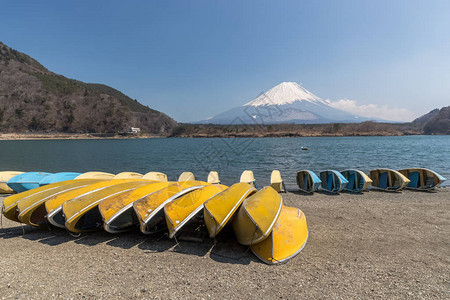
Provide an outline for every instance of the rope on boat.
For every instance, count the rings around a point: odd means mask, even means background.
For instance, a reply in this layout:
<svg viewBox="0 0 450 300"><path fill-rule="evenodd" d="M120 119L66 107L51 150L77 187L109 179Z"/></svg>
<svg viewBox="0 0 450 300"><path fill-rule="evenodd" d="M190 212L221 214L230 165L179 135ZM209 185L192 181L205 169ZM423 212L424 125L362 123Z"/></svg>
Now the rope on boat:
<svg viewBox="0 0 450 300"><path fill-rule="evenodd" d="M177 247L179 247L182 252L182 248L178 241L176 237L176 233L174 236L174 239L176 243L175 249Z"/></svg>
<svg viewBox="0 0 450 300"><path fill-rule="evenodd" d="M77 238L81 236L83 234L81 232L77 234L76 234L72 232L67 229L66 230L67 234L68 233L73 237Z"/></svg>
<svg viewBox="0 0 450 300"><path fill-rule="evenodd" d="M57 234L52 228L52 227L51 223L47 221L46 223L47 227L47 228L53 235L58 236L64 236L64 234Z"/></svg>
<svg viewBox="0 0 450 300"><path fill-rule="evenodd" d="M0 225L3 232L5 232L5 230L3 226L3 206L2 209L2 213L0 217Z"/></svg>

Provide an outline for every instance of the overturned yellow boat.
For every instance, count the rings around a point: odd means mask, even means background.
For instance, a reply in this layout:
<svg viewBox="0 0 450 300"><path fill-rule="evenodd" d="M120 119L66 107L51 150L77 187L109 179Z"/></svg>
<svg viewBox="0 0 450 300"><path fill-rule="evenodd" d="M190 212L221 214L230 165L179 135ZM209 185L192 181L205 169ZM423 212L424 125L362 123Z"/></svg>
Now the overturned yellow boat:
<svg viewBox="0 0 450 300"><path fill-rule="evenodd" d="M0 194L9 194L14 193L14 190L10 188L7 184L8 180L17 175L24 173L25 172L15 171L0 171Z"/></svg>
<svg viewBox="0 0 450 300"><path fill-rule="evenodd" d="M184 172L182 173L181 173L178 179L179 182L188 181L195 181L195 177L193 173L191 172Z"/></svg>
<svg viewBox="0 0 450 300"><path fill-rule="evenodd" d="M244 201L234 218L232 225L237 239L240 244L247 245L252 245L260 242L269 236L270 233L280 214L282 206L282 199L279 193L275 191L272 187L266 187L261 190L244 200Z"/></svg>
<svg viewBox="0 0 450 300"><path fill-rule="evenodd" d="M45 208L45 201L55 196L69 191L74 190L102 181L97 179L80 179L78 180L71 180L65 181L65 184L55 188L48 190L44 192L31 195L23 199L19 200L17 204L17 208L19 212L18 219L23 223L34 226L44 226L47 222L46 216L47 212Z"/></svg>
<svg viewBox="0 0 450 300"><path fill-rule="evenodd" d="M211 238L213 238L218 234L231 218L238 209L244 200L244 199L258 191L251 185L242 181L242 183L236 183L224 191L216 195L204 203L204 221Z"/></svg>
<svg viewBox="0 0 450 300"><path fill-rule="evenodd" d="M19 201L28 197L34 196L38 196L42 194L57 188L66 184L66 182L58 182L51 184L47 185L30 190L19 193L8 197L4 199L3 207L2 210L5 217L13 221L20 222L18 218L19 213L17 209L17 205Z"/></svg>
<svg viewBox="0 0 450 300"><path fill-rule="evenodd" d="M271 174L271 187L275 189L277 192L281 193L281 192L285 193L286 191L286 189L279 170L273 170Z"/></svg>
<svg viewBox="0 0 450 300"><path fill-rule="evenodd" d="M145 175L139 173L133 172L121 172L113 177L112 179L143 179L141 178Z"/></svg>
<svg viewBox="0 0 450 300"><path fill-rule="evenodd" d="M150 180L166 182L168 181L167 175L163 173L159 172L153 172L153 171L145 174L142 178L142 179L146 179Z"/></svg>
<svg viewBox="0 0 450 300"><path fill-rule="evenodd" d="M45 201L45 208L47 212L47 220L53 225L61 228L65 228L65 219L62 210L62 206L65 202L78 197L92 193L107 187L131 181L136 181L136 179L119 179L115 180L111 180L99 182L88 186L66 192L56 195L50 198Z"/></svg>
<svg viewBox="0 0 450 300"><path fill-rule="evenodd" d="M254 254L265 263L270 264L284 263L296 256L305 246L308 238L308 232L306 220L304 213L300 209L293 207L282 206L280 215L269 236L261 242L251 246L251 249Z"/></svg>
<svg viewBox="0 0 450 300"><path fill-rule="evenodd" d="M196 215L202 210L204 202L221 192L225 190L227 186L218 184L214 184L197 189L166 204L164 208L165 218L169 233L169 237L173 238L176 233Z"/></svg>
<svg viewBox="0 0 450 300"><path fill-rule="evenodd" d="M100 172L90 171L92 172L87 172L83 173L75 178L76 179L101 179L106 180L111 179L116 175L110 173Z"/></svg>
<svg viewBox="0 0 450 300"><path fill-rule="evenodd" d="M148 196L138 200L133 203L133 207L140 223L140 229L144 234L148 234L152 233L152 229L155 225L164 220L164 211L163 209L166 204L183 195L190 192L208 185L208 183L201 181L185 181L181 182L178 182Z"/></svg>
<svg viewBox="0 0 450 300"><path fill-rule="evenodd" d="M245 170L241 175L240 180L240 182L243 182L248 183L256 187L256 181L254 177L253 171L249 170Z"/></svg>
<svg viewBox="0 0 450 300"><path fill-rule="evenodd" d="M99 203L104 200L118 195L122 195L127 192L142 186L147 185L153 182L145 180L143 181L135 181L127 182L108 187L92 193L67 201L62 205L62 209L65 219L65 227L72 232L85 232L95 230L103 227L102 218L98 209Z"/></svg>
<svg viewBox="0 0 450 300"><path fill-rule="evenodd" d="M135 225L139 225L139 221L133 208L133 203L138 200L146 198L163 189L175 184L170 182L155 182L155 183L143 186L120 195L108 198L99 203L98 208L103 219L103 226L106 231L112 233L117 233L126 231L134 228Z"/></svg>
<svg viewBox="0 0 450 300"><path fill-rule="evenodd" d="M207 182L213 184L220 184L220 181L219 176L217 171L210 171L207 177Z"/></svg>

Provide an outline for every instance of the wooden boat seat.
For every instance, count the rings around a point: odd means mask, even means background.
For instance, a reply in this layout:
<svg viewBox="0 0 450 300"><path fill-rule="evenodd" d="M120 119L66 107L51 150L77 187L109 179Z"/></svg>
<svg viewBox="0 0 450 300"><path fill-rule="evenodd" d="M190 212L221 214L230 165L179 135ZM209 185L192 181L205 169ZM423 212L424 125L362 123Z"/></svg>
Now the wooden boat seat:
<svg viewBox="0 0 450 300"><path fill-rule="evenodd" d="M358 175L359 178L358 183L358 189L363 189L365 184L365 181L363 177Z"/></svg>
<svg viewBox="0 0 450 300"><path fill-rule="evenodd" d="M350 173L348 179L348 183L347 188L350 190L354 190L355 188L355 183L356 179L355 181L356 174L354 173Z"/></svg>
<svg viewBox="0 0 450 300"><path fill-rule="evenodd" d="M410 182L408 185L408 187L414 188L418 188L419 184L420 174L419 172L411 172L410 174L409 172L408 180L409 178Z"/></svg>
<svg viewBox="0 0 450 300"><path fill-rule="evenodd" d="M386 189L388 184L388 172L381 172L379 175L379 188L384 189Z"/></svg>
<svg viewBox="0 0 450 300"><path fill-rule="evenodd" d="M435 183L434 185L434 177L427 177L426 180L424 188L429 188L434 187Z"/></svg>
<svg viewBox="0 0 450 300"><path fill-rule="evenodd" d="M327 181L327 190L332 191L333 187L333 175L331 172L328 176Z"/></svg>
<svg viewBox="0 0 450 300"><path fill-rule="evenodd" d="M392 186L391 189L397 189L401 187L402 185L401 181L397 179L397 180L394 181Z"/></svg>
<svg viewBox="0 0 450 300"><path fill-rule="evenodd" d="M308 184L309 180L308 182L308 176L304 176L304 189L308 191L309 191L310 186L309 188Z"/></svg>

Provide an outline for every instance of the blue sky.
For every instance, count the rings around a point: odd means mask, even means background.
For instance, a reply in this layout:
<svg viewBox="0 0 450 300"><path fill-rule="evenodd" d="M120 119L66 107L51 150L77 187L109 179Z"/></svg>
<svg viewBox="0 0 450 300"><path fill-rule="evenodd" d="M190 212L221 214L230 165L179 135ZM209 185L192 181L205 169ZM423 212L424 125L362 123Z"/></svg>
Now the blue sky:
<svg viewBox="0 0 450 300"><path fill-rule="evenodd" d="M374 114L378 117L408 121L434 108L450 105L450 1L198 1L33 1L7 0L2 2L0 12L0 41L35 58L52 71L77 80L107 84L151 107L163 111L179 121L195 121L217 114L250 101L261 93L284 81L296 81L319 97L330 100L334 106L358 113Z"/></svg>

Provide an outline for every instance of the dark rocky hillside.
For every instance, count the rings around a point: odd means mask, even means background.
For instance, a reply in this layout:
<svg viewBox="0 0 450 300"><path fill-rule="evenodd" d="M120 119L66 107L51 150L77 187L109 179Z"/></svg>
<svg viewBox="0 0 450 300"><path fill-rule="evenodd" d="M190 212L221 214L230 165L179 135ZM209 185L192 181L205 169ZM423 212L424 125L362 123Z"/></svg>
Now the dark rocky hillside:
<svg viewBox="0 0 450 300"><path fill-rule="evenodd" d="M149 108L143 105L120 92L106 85L87 83L67 78L49 71L37 61L27 55L12 49L0 42L0 132L69 132L92 133L114 133L127 131L131 127L139 127L143 133L162 135L169 135L177 124L173 119L161 112Z"/></svg>
<svg viewBox="0 0 450 300"><path fill-rule="evenodd" d="M423 129L425 134L442 134L449 135L450 133L450 106L447 106L442 108L429 119L424 125Z"/></svg>
<svg viewBox="0 0 450 300"><path fill-rule="evenodd" d="M439 109L434 109L428 113L417 118L412 122L412 124L418 127L423 127L428 121L439 113Z"/></svg>

